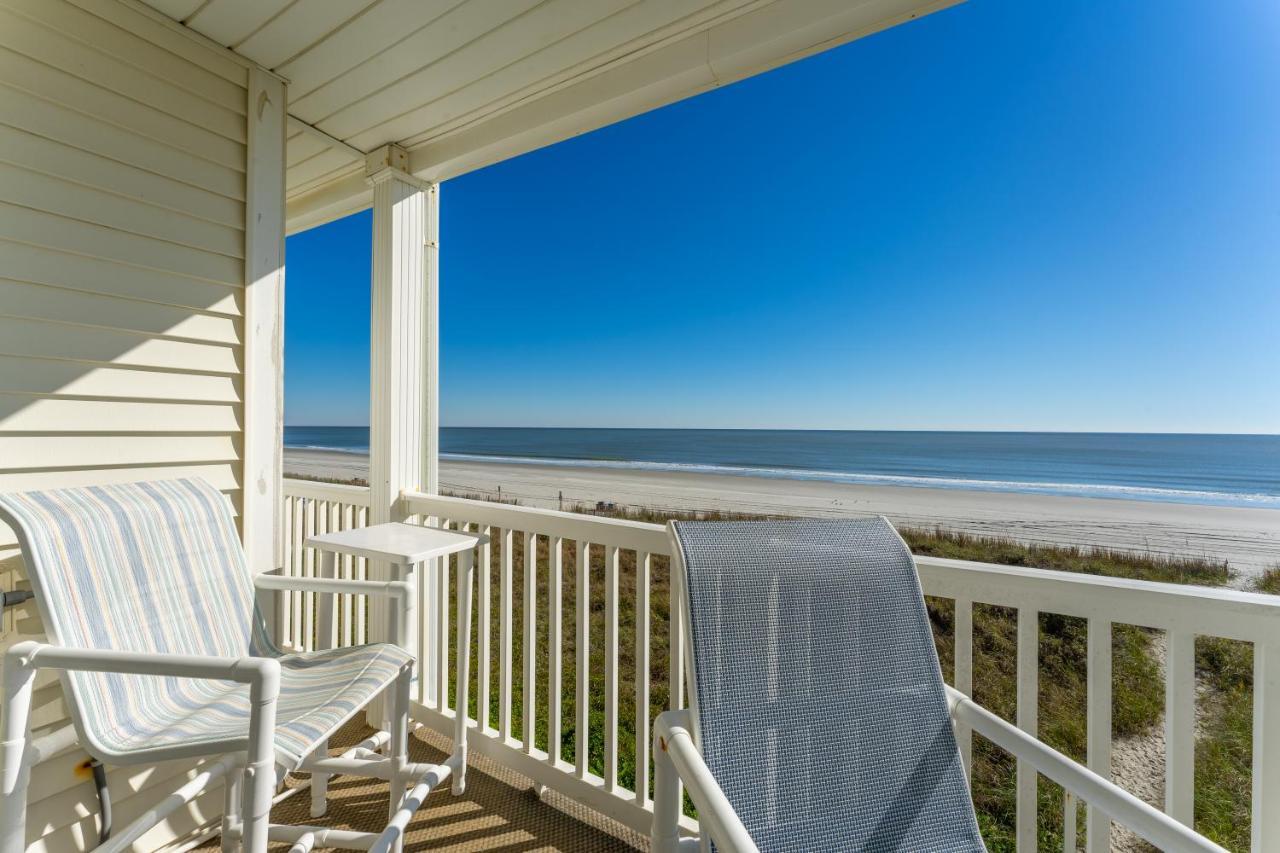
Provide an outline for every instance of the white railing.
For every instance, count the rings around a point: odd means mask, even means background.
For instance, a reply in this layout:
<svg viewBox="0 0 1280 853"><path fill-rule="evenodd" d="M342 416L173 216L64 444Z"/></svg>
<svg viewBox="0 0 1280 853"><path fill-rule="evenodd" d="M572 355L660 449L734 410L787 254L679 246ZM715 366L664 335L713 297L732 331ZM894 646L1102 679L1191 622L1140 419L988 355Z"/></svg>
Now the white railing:
<svg viewBox="0 0 1280 853"><path fill-rule="evenodd" d="M656 604L668 591L654 577L670 555L664 526L418 493L405 493L405 508L430 524L488 533L492 542L477 553L475 707L480 712L471 746L533 779L645 833L651 821L649 737L654 714L650 695L667 692L669 707L683 707L683 671L679 629ZM1136 625L1166 632L1166 812L1189 825L1193 819L1195 719L1194 639L1201 635L1253 643L1254 691L1252 850L1280 849L1280 719L1280 598L1248 593L921 557L917 561L925 595L954 602L954 687L969 695L973 688L973 605L1008 607L1017 612L1017 726L1034 734L1038 725L1039 615L1046 612L1087 620L1087 766L1104 776L1111 777L1112 626ZM422 612L421 652L435 655L435 690L421 689L417 711L418 719L448 735L453 714L447 688L450 670L447 640L451 615L450 566L436 575L434 591L422 589ZM1032 767L1018 765L1016 839L1020 852L1037 849L1037 776ZM307 499L359 505L356 493L286 481L287 500ZM1085 848L1093 853L1110 849L1111 817L1091 807L1087 814ZM668 677L662 685L650 679L652 648L666 646ZM1075 799L1064 802L1065 847L1075 850ZM573 699L572 763L561 743L566 727L565 695ZM520 726L515 726L516 634L521 638ZM518 570L523 581L522 621L513 624L513 589ZM573 644L573 691L565 693L563 653ZM620 706L619 685L623 678L634 679L634 701ZM630 616L629 659L621 655L622 613ZM958 732L966 767L971 766L971 733ZM634 737L620 738L622 713L633 714ZM622 564L634 567L634 589L620 587ZM296 537L309 516L295 510L290 522ZM562 605L566 576L572 579L576 598ZM621 782L619 766L634 767L630 788ZM590 644L600 640L603 653L594 665ZM546 602L539 602L539 573L545 573ZM591 614L602 614L603 630L592 631ZM574 632L565 633L566 609L572 608ZM546 659L545 684L539 684L539 661ZM592 707L597 708L601 731L593 731ZM545 729L536 724L545 707Z"/></svg>
<svg viewBox="0 0 1280 853"><path fill-rule="evenodd" d="M669 545L664 527L548 510L531 510L503 504L413 493L404 495L407 510L440 526L486 533L492 543L479 549L476 579L477 625L476 708L482 717L468 743L540 784L550 787L645 833L651 819L649 736L654 710L650 708L650 648L654 613L649 605L652 561L669 557ZM625 599L619 583L623 561L634 565L635 587L624 595L634 622L633 657L624 667L634 684L634 700L628 703L634 737L621 741L619 686L623 673L619 616ZM566 707L563 659L570 641L574 652L572 763L562 747ZM445 700L419 706L421 719L446 733L455 712ZM445 697L449 670L447 645L436 645L438 697ZM593 667L591 615L602 611L602 664ZM572 573L574 635L566 637L563 595L567 573ZM440 637L448 637L450 596L437 594L436 626ZM669 668L681 672L679 634L668 629ZM520 624L513 623L515 572L519 571L523 593ZM623 784L618 770L623 762L634 768L631 788ZM514 670L517 631L522 667L518 686ZM546 602L539 602L539 572L546 572ZM448 566L437 578L441 593L449 588ZM539 683L539 660L546 659L546 683ZM599 731L593 731L592 706L599 710ZM515 701L519 685L520 725L516 726ZM538 737L538 718L545 719L545 737ZM496 583L496 613L491 604ZM545 626L546 648L540 647ZM672 706L683 704L679 693Z"/></svg>
<svg viewBox="0 0 1280 853"><path fill-rule="evenodd" d="M283 574L291 576L315 577L320 564L315 549L304 547L303 542L311 535L366 526L368 522L369 488L291 479L283 481ZM328 644L318 644L316 594L311 592L281 591L276 597L280 641L285 648L304 651L369 642L369 622L366 601L350 595L339 595ZM339 555L336 561L337 578L366 580L368 569L365 559Z"/></svg>

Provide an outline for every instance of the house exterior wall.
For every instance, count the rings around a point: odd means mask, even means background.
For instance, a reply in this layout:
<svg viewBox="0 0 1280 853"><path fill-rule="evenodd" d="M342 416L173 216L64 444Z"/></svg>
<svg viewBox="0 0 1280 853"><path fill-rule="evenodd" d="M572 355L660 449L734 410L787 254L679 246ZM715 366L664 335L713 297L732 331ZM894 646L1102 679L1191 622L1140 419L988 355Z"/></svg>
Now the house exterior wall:
<svg viewBox="0 0 1280 853"><path fill-rule="evenodd" d="M0 0L0 487L2 491L195 475L207 479L228 495L239 519L246 510L245 460L263 470L261 440L246 425L262 421L261 407L245 401L253 364L279 371L279 360L245 342L258 334L269 348L279 330L272 299L256 300L246 288L246 245L261 256L262 234L246 238L246 199L254 196L283 208L283 181L253 180L249 86L259 72L129 0ZM32 851L87 849L96 843L98 806L78 748L39 767L34 771L28 826ZM126 823L192 772L189 763L111 770L109 777L117 827ZM135 848L154 851L221 813L221 794L216 790L147 835ZM55 679L41 680L33 716L37 735L66 725L66 713ZM0 618L0 648L42 631L30 604ZM0 524L0 590L22 585L22 563L12 533ZM250 264L253 280L263 280L262 263Z"/></svg>

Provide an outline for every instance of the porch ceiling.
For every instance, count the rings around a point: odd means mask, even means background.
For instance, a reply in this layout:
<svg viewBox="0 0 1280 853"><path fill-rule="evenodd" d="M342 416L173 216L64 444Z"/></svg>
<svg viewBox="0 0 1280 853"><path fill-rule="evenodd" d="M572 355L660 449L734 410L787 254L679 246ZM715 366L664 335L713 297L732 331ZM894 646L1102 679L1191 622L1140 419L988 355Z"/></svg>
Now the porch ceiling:
<svg viewBox="0 0 1280 853"><path fill-rule="evenodd" d="M289 80L290 87L287 189L289 229L295 232L368 205L370 196L363 180L362 154L393 142L410 151L410 171L431 181L448 178L748 76L953 4L956 0L319 0L144 0L155 10Z"/></svg>

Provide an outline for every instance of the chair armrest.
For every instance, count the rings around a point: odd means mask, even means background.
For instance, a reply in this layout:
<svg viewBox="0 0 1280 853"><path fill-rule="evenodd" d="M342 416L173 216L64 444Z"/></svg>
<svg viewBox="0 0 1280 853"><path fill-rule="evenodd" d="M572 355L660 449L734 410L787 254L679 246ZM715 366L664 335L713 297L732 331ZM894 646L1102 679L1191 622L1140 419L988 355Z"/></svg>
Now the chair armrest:
<svg viewBox="0 0 1280 853"><path fill-rule="evenodd" d="M1226 853L1223 848L1092 771L1050 747L974 702L970 698L948 686L946 690L952 720L965 725L1016 757L1027 762L1037 771L1131 830L1160 849Z"/></svg>
<svg viewBox="0 0 1280 853"><path fill-rule="evenodd" d="M655 782L654 850L669 850L687 845L676 841L680 808L671 771L683 782L698 811L700 825L720 849L729 853L758 853L757 847L700 754L689 731L688 711L668 711L659 715L654 726L654 754L658 772ZM666 836L659 839L659 833L664 831ZM660 823L669 824L661 828Z"/></svg>
<svg viewBox="0 0 1280 853"><path fill-rule="evenodd" d="M351 594L407 600L411 596L413 587L405 581L369 581L308 577L288 576L271 573L255 575L254 582L257 588L267 590L303 591L330 594Z"/></svg>
<svg viewBox="0 0 1280 853"><path fill-rule="evenodd" d="M271 691L272 695L279 691L280 665L275 659L249 656L237 657L202 656L64 647L26 641L10 646L5 655L7 670L10 665L24 669L52 669L177 677L230 681L268 687L273 681L277 688Z"/></svg>

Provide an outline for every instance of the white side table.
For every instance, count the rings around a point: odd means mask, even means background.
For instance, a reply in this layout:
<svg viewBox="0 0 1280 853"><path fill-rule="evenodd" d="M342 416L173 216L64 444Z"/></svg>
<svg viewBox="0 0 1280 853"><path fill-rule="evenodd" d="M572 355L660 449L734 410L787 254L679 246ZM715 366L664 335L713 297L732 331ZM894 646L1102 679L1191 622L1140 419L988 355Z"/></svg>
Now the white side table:
<svg viewBox="0 0 1280 853"><path fill-rule="evenodd" d="M319 576L330 578L336 577L335 556L340 553L388 564L392 567L393 580L403 580L416 585L418 581L414 568L427 560L459 553L460 569L469 572L472 567L472 549L489 541L483 534L458 532L396 522L310 536L304 546L316 548L320 555ZM418 657L417 620L397 612L394 603L387 602L387 624L390 637L413 655ZM318 599L317 625L318 647L329 648L336 612L334 595L325 595L323 603Z"/></svg>
<svg viewBox="0 0 1280 853"><path fill-rule="evenodd" d="M419 579L414 569L425 561L457 553L459 557L458 597L459 631L469 631L469 623L474 548L487 542L489 538L483 534L452 531L395 522L311 536L306 539L305 546L316 548L320 554L320 577L336 578L335 557L340 553L390 565L392 569L392 580L403 580L416 587L404 612L398 612L394 601L386 602L386 623L391 639L418 658L418 620L426 615L414 613ZM336 618L336 595L317 594L317 648L331 648ZM312 815L321 817L326 811L327 774L314 773L312 780ZM417 661L418 678L422 675L421 659ZM390 721L384 721L384 730L389 731ZM426 649L424 655L432 655L432 650Z"/></svg>

